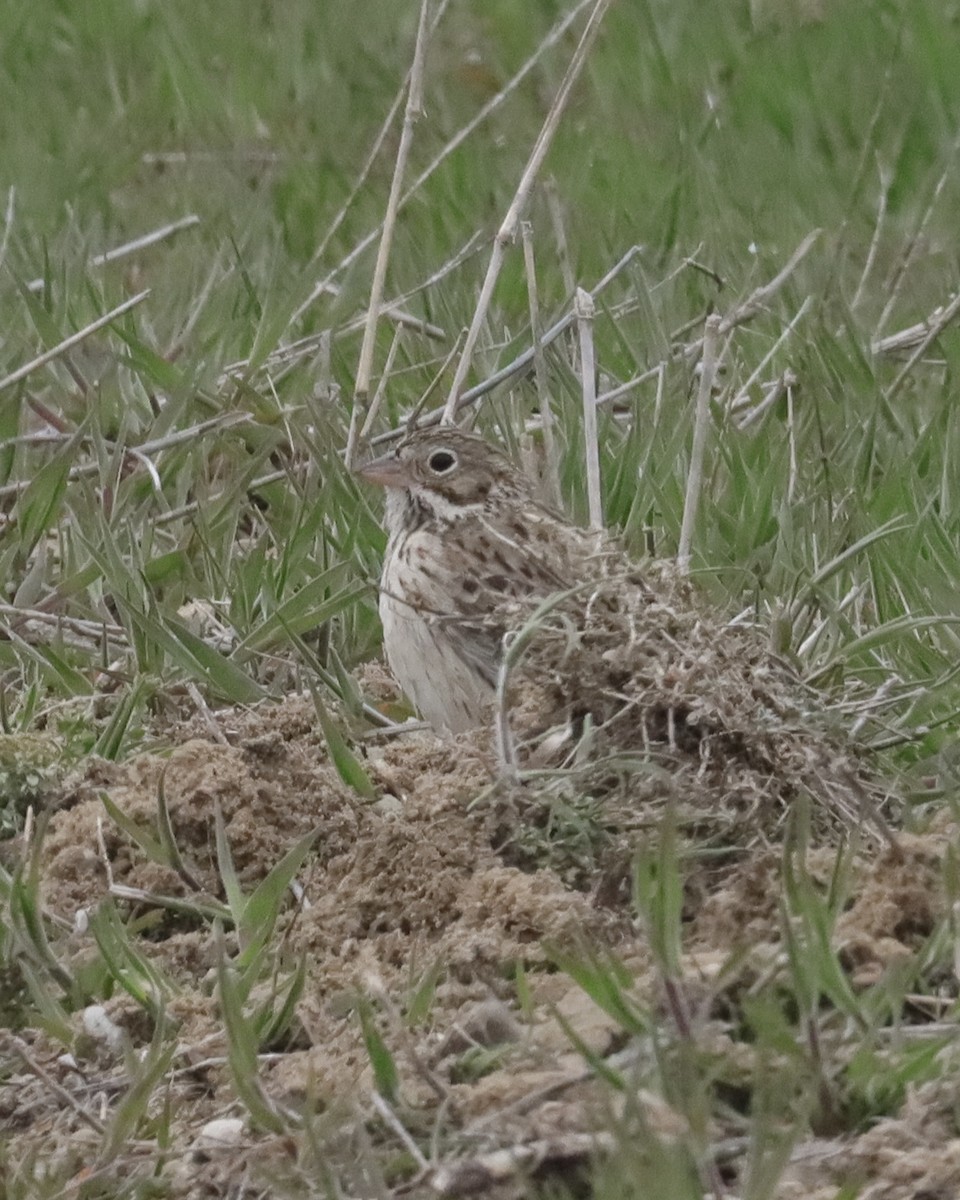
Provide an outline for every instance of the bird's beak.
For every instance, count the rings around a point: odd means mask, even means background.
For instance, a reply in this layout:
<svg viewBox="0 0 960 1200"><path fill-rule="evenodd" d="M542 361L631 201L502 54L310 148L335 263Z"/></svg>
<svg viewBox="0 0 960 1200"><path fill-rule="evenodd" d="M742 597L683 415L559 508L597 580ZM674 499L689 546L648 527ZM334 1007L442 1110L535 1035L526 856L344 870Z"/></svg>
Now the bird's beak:
<svg viewBox="0 0 960 1200"><path fill-rule="evenodd" d="M406 488L409 483L409 474L404 464L391 452L356 468L354 473L364 481L388 488Z"/></svg>

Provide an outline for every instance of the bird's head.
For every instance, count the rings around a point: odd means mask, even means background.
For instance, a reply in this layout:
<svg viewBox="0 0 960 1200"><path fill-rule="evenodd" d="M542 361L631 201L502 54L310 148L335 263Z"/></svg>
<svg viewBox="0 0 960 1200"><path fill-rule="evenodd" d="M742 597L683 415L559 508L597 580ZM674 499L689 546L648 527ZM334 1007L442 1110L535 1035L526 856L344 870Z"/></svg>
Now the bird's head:
<svg viewBox="0 0 960 1200"><path fill-rule="evenodd" d="M526 496L528 490L522 476L504 454L476 435L445 426L413 433L390 452L359 467L356 472L364 480L385 487L390 492L401 491L440 518L451 520L480 511L501 498Z"/></svg>

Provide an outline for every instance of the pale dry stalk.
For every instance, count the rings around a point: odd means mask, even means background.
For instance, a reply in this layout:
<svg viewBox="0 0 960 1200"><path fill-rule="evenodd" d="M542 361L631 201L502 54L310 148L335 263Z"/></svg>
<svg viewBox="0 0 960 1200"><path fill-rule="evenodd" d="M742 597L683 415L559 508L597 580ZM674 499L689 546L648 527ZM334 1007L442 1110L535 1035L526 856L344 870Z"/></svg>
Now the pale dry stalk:
<svg viewBox="0 0 960 1200"><path fill-rule="evenodd" d="M929 329L901 369L885 393L885 400L891 400L901 387L915 366L927 351L930 346L949 324L960 315L960 292L959 292L931 324Z"/></svg>
<svg viewBox="0 0 960 1200"><path fill-rule="evenodd" d="M504 383L526 369L534 361L534 348L531 346L506 365L495 372L485 380L464 392L460 398L458 410L475 403ZM634 244L594 286L590 294L595 298L616 278L626 269L640 251L640 247ZM544 349L555 341L572 326L576 319L576 312L572 309L537 340ZM372 439L372 444L381 444L405 435L409 430L406 422L404 425L384 432ZM417 422L420 428L441 424L445 408L435 408Z"/></svg>
<svg viewBox="0 0 960 1200"><path fill-rule="evenodd" d="M423 80L426 51L429 0L421 0L420 14L408 89L405 112L374 271L364 333L356 376L354 401L345 456L347 468L353 464L361 416L366 408L371 376L377 324L384 292L386 274L404 179L415 125L422 113Z"/></svg>
<svg viewBox="0 0 960 1200"><path fill-rule="evenodd" d="M529 157L513 199L495 238L491 255L472 323L468 331L462 356L453 380L442 418L442 423L452 423L459 405L464 382L471 366L474 351L487 315L494 291L505 257L507 247L515 238L519 222L526 209L532 189L566 108L573 87L583 67L611 0L596 0L578 44Z"/></svg>
<svg viewBox="0 0 960 1200"><path fill-rule="evenodd" d="M683 514L677 554L678 566L683 574L689 573L692 539L702 487L707 435L710 418L710 401L718 360L718 343L722 325L721 318L713 313L705 323L700 377L696 408L690 467L688 474Z"/></svg>
<svg viewBox="0 0 960 1200"><path fill-rule="evenodd" d="M728 408L732 413L751 405L750 390L760 378L775 354L791 335L812 304L812 297L808 296L790 322L784 329L749 377L729 403Z"/></svg>
<svg viewBox="0 0 960 1200"><path fill-rule="evenodd" d="M124 302L46 351L0 380L0 392L25 378L36 370L60 357L98 331L145 300L150 294L151 289L145 289Z"/></svg>
<svg viewBox="0 0 960 1200"><path fill-rule="evenodd" d="M955 157L960 142L955 142L951 148L950 165L940 176L935 186L929 203L923 213L915 230L908 240L901 256L882 290L888 298L877 324L873 340L879 339L899 299L902 286L917 253L924 241L924 235L948 178L953 178Z"/></svg>
<svg viewBox="0 0 960 1200"><path fill-rule="evenodd" d="M581 12L593 0L580 0L577 4L557 22L533 53L497 94L492 97L449 141L414 181L400 199L399 207L403 207L438 169L497 108L512 94L550 48L560 41ZM366 234L328 275L316 284L307 298L292 315L290 324L295 324L325 290L332 280L347 270L376 239L382 228L382 223Z"/></svg>
<svg viewBox="0 0 960 1200"><path fill-rule="evenodd" d="M587 290L578 287L576 295L576 306L581 356L581 368L584 446L589 520L590 528L594 530L603 530L603 520L597 420L596 370L593 330L595 303Z"/></svg>
<svg viewBox="0 0 960 1200"><path fill-rule="evenodd" d="M560 504L559 477L559 462L555 438L554 417L547 377L544 350L541 340L540 316L531 224L527 221L522 221L521 228L531 330L533 338L533 356L535 377L541 420L545 457L543 476L547 502L556 507Z"/></svg>

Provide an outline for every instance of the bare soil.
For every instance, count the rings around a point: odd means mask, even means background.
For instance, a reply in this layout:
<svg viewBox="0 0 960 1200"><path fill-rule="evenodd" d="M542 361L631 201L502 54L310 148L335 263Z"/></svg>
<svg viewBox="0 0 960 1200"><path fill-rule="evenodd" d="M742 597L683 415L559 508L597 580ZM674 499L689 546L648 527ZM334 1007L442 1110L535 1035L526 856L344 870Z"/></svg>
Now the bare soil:
<svg viewBox="0 0 960 1200"><path fill-rule="evenodd" d="M630 903L625 863L660 835L620 798L584 839L557 833L566 817L519 786L499 787L495 754L481 735L445 741L423 732L368 741L365 764L380 798L367 801L344 784L329 759L309 700L291 699L279 705L216 713L222 741L197 721L175 731L170 751L116 764L93 760L56 795L43 847L43 903L61 931L55 952L74 977L97 959L85 918L115 889L136 889L115 902L124 919L140 918L137 948L170 985L166 1013L178 1023L176 1055L148 1110L170 1120L170 1140L158 1183L177 1197L299 1193L305 1161L297 1139L258 1130L248 1116L230 1065L215 979L220 951L210 923L155 900L222 898L214 815L220 810L241 887L248 893L299 839L315 829L317 838L274 935L287 970L303 956L306 975L292 1030L264 1053L258 1075L263 1094L278 1110L310 1114L345 1194L371 1195L373 1163L400 1191L510 1194L522 1150L527 1172L554 1164L565 1179L572 1163L604 1155L606 1132L627 1120L625 1105L586 1068L584 1054L612 1059L629 1075L633 1045L624 1024L600 1009L558 964L617 960L627 976L626 994L671 1027L677 1016L645 929ZM701 1047L722 1057L731 1090L753 1070L751 1051L724 1019L744 993L783 959L782 850L777 837L727 825L724 852L684 858L682 985ZM23 1028L3 1051L0 1120L23 1163L34 1156L40 1170L94 1171L100 1137L83 1115L107 1122L128 1087L131 1057L149 1045L154 1026L145 1009L119 988L103 1008L75 1013L71 1055L53 1031ZM822 1132L796 1149L776 1195L787 1198L833 1196L844 1181L861 1181L870 1200L960 1195L960 1132L950 1088L930 1084L908 1089L900 1109L879 1124ZM942 859L957 830L946 820L926 834L899 834L894 847L869 838L852 860L851 899L836 931L851 987L862 988L914 956L945 911ZM375 1118L374 1077L359 1011L367 1011L396 1062L400 1080L394 1108L418 1142L432 1129L442 1130L442 1172L417 1172L402 1139ZM161 785L192 886L171 869L153 864L109 818L100 797L104 792L128 818L155 832ZM636 1099L646 1128L667 1141L688 1136L687 1120L663 1099L641 1091ZM708 1129L710 1143L731 1143L722 1170L734 1184L748 1153L735 1122ZM150 1174L158 1154L148 1130L139 1130L123 1151L128 1172ZM826 838L808 852L808 870L826 888L836 861L836 839ZM412 1024L406 1015L431 972L436 980L431 1002Z"/></svg>

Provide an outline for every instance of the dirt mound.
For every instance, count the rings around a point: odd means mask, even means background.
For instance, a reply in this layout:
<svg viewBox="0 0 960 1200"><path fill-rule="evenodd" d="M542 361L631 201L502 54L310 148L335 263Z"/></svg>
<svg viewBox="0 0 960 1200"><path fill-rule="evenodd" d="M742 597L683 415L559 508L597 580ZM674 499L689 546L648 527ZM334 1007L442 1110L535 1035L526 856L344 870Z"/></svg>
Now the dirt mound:
<svg viewBox="0 0 960 1200"><path fill-rule="evenodd" d="M543 786L540 774L502 785L496 752L480 734L445 742L424 733L369 740L362 757L377 798L367 799L345 785L327 754L310 702L294 698L281 705L218 713L219 740L202 739L200 724L183 727L167 754L145 754L125 764L90 762L58 795L42 847L43 901L66 979L88 978L114 943L101 910L112 905L139 957L115 968L132 986L151 978L155 994L139 1001L119 988L102 1004L75 1003L69 1056L54 1033L23 1029L0 1048L9 1070L0 1090L0 1121L17 1135L17 1166L43 1159L54 1136L59 1171L85 1171L101 1151L103 1126L165 1020L177 1026L150 1119L166 1122L165 1186L176 1196L224 1195L243 1181L297 1193L305 1144L270 1132L270 1113L309 1125L332 1171L362 1194L357 1132L382 1109L387 1053L398 1075L392 1100L415 1135L441 1121L459 1172L418 1177L452 1193L503 1168L504 1146L542 1172L610 1150L610 1135L595 1133L611 1103L607 1084L585 1065L584 1052L628 1073L637 1060L629 1012L647 1012L670 1024L676 1015L648 932L630 901L630 886L608 887L603 854L655 849L659 824L624 787L616 804L589 798L590 819ZM682 974L689 997L713 1015L736 1003L782 952L781 856L744 827L722 855L702 862L686 841ZM838 925L853 980L868 980L916 949L945 909L938 873L950 830L849 857L852 902ZM229 921L219 934L210 920L227 898L224 840L241 894L250 896L293 846L315 833L270 939L270 965L241 998L240 1011L262 1022L255 1079L247 1078L234 1059L235 1020L225 1008L225 961L240 980L248 946ZM662 1098L640 1089L632 1106L617 1102L616 1122L637 1120L671 1143L689 1136L687 1120ZM702 1035L742 1071L750 1051L711 1017ZM587 992L604 963L622 983L621 1011ZM145 1136L125 1149L123 1163L131 1175L153 1170L155 1143ZM161 840L164 812L182 861L177 867L152 861L146 848ZM810 879L829 881L837 851L825 845L807 854ZM823 1186L838 1177L829 1154L816 1167ZM845 1143L868 1161L866 1135ZM250 1104L263 1104L259 1132L247 1115ZM295 1017L276 1022L289 996Z"/></svg>

